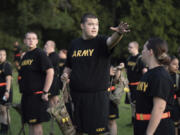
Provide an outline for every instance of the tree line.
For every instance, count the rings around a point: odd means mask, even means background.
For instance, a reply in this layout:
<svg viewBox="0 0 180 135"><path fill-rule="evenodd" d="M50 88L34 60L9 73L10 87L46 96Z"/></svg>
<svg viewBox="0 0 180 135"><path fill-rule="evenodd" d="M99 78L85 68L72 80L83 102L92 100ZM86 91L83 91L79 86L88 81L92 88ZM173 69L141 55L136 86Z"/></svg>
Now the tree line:
<svg viewBox="0 0 180 135"><path fill-rule="evenodd" d="M23 47L23 42L24 34L29 31L33 31L37 33L39 37L39 46L42 47L45 42L50 39L55 41L57 45L57 49L67 48L71 40L77 37L81 36L80 21L81 17L84 13L89 12L93 13L99 17L100 23L100 34L107 35L113 34L109 27L118 25L120 21L124 21L130 24L131 32L126 35L115 49L114 52L113 57L118 58L125 58L128 56L127 49L128 42L136 40L139 43L141 48L147 39L158 36L164 39L168 42L169 46L169 52L172 54L176 54L179 46L180 36L180 0L1 0L0 9L0 47L6 48L8 52L10 58L12 55L13 45L14 41L19 41Z"/></svg>

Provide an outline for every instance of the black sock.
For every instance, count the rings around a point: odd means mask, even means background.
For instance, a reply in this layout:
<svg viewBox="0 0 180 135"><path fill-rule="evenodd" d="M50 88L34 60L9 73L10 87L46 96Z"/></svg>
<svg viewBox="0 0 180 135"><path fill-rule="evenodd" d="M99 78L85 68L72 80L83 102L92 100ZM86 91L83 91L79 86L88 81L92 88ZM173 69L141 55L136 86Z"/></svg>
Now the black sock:
<svg viewBox="0 0 180 135"><path fill-rule="evenodd" d="M135 117L132 117L132 123L133 125L135 121Z"/></svg>
<svg viewBox="0 0 180 135"><path fill-rule="evenodd" d="M1 130L4 131L8 131L8 125L6 124L1 124Z"/></svg>

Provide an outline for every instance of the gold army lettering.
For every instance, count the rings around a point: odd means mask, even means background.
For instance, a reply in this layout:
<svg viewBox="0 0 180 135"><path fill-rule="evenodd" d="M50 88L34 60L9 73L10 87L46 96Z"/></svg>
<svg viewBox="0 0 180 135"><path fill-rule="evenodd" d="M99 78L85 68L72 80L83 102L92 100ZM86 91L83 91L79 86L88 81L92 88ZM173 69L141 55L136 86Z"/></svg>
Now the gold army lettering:
<svg viewBox="0 0 180 135"><path fill-rule="evenodd" d="M31 65L33 61L33 59L28 59L23 61L22 60L21 66L24 66Z"/></svg>
<svg viewBox="0 0 180 135"><path fill-rule="evenodd" d="M79 57L88 56L92 56L94 51L94 49L88 49L84 50L74 50L72 57Z"/></svg>
<svg viewBox="0 0 180 135"><path fill-rule="evenodd" d="M128 64L128 66L135 66L136 64L136 62L129 61Z"/></svg>
<svg viewBox="0 0 180 135"><path fill-rule="evenodd" d="M105 131L105 128L99 128L95 130L97 131L95 132L101 132Z"/></svg>
<svg viewBox="0 0 180 135"><path fill-rule="evenodd" d="M148 85L148 83L146 82L140 82L137 87L137 90L140 91L146 92Z"/></svg>

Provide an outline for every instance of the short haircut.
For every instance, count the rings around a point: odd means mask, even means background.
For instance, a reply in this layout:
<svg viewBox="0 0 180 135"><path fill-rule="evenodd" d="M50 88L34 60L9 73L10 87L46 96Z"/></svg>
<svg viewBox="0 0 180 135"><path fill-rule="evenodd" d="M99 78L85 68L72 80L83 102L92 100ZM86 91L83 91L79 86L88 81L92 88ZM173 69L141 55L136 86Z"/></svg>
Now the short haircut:
<svg viewBox="0 0 180 135"><path fill-rule="evenodd" d="M96 19L98 17L91 13L86 13L82 16L81 21L81 23L84 24L87 20L87 18L91 18Z"/></svg>
<svg viewBox="0 0 180 135"><path fill-rule="evenodd" d="M45 43L49 42L51 47L53 47L55 50L56 46L56 44L53 40L49 40Z"/></svg>
<svg viewBox="0 0 180 135"><path fill-rule="evenodd" d="M6 53L6 49L4 48L0 48L0 51L5 51Z"/></svg>
<svg viewBox="0 0 180 135"><path fill-rule="evenodd" d="M35 34L37 38L38 38L37 34L34 32L28 32L25 34L25 38L26 38L28 34Z"/></svg>
<svg viewBox="0 0 180 135"><path fill-rule="evenodd" d="M133 44L138 50L139 48L139 43L137 41L133 41L128 44Z"/></svg>
<svg viewBox="0 0 180 135"><path fill-rule="evenodd" d="M6 49L2 48L0 48L0 52L3 51L1 52L5 52L6 55Z"/></svg>

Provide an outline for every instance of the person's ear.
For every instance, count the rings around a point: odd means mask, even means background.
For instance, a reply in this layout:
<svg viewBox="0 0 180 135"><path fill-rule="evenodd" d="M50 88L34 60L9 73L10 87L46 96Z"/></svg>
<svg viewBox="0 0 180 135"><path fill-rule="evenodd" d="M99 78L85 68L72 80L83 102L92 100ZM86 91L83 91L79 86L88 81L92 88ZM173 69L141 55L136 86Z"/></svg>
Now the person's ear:
<svg viewBox="0 0 180 135"><path fill-rule="evenodd" d="M80 26L83 31L84 28L84 24L82 23L81 22Z"/></svg>
<svg viewBox="0 0 180 135"><path fill-rule="evenodd" d="M154 53L152 49L149 50L150 54L150 55L154 55Z"/></svg>

